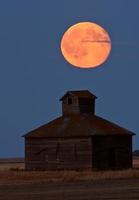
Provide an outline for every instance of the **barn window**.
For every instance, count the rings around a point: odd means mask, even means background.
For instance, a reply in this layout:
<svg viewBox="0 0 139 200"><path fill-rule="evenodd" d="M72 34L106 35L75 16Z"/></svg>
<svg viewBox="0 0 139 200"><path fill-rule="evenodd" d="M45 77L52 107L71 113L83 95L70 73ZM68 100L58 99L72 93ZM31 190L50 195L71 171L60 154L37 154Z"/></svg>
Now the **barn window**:
<svg viewBox="0 0 139 200"><path fill-rule="evenodd" d="M68 103L69 105L72 104L72 98L68 98Z"/></svg>
<svg viewBox="0 0 139 200"><path fill-rule="evenodd" d="M67 103L66 100L63 100L63 104L66 104Z"/></svg>

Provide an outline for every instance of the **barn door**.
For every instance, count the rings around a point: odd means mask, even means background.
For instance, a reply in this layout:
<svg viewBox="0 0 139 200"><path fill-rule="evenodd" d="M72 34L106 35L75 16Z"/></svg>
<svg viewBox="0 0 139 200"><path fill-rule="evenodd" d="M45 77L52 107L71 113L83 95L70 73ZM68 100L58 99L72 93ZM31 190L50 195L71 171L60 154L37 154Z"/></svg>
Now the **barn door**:
<svg viewBox="0 0 139 200"><path fill-rule="evenodd" d="M112 148L108 150L108 168L113 169L115 169L116 165L116 152L114 148Z"/></svg>

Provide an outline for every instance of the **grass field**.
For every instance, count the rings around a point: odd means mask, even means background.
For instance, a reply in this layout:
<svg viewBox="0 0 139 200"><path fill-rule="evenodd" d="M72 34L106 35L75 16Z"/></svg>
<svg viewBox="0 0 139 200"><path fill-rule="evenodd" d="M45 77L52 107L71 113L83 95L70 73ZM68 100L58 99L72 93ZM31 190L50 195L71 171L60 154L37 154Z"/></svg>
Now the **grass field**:
<svg viewBox="0 0 139 200"><path fill-rule="evenodd" d="M134 168L135 168L139 169L139 157L134 157L133 162L133 164Z"/></svg>
<svg viewBox="0 0 139 200"><path fill-rule="evenodd" d="M9 160L0 160L0 200L38 200L75 200L104 200L125 200L123 199L132 200L139 200L139 158L135 157L134 160L134 169L127 170L123 171L103 171L99 172L85 171L80 172L74 171L60 171L32 172L24 171L24 165L23 160L17 160L13 159Z"/></svg>
<svg viewBox="0 0 139 200"><path fill-rule="evenodd" d="M12 158L8 159L0 159L0 171L4 171L7 170L5 171L12 169L24 169L24 159L18 158Z"/></svg>

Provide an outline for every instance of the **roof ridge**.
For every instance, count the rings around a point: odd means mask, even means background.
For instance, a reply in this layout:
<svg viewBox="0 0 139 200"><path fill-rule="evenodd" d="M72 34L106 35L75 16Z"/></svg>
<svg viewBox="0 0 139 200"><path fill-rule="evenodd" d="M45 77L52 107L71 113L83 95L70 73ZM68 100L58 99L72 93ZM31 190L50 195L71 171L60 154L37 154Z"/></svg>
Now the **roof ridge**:
<svg viewBox="0 0 139 200"><path fill-rule="evenodd" d="M102 117L95 115L94 116L107 122L108 123L112 124L113 126L118 127L126 131L127 132L131 133L131 134L135 135L135 133L129 130L124 127L123 128L120 124L119 126L118 124L107 119L105 119Z"/></svg>
<svg viewBox="0 0 139 200"><path fill-rule="evenodd" d="M72 94L76 96L77 95L78 96L79 94L80 98L82 95L83 97L87 96L85 97L89 96L87 97L93 96L91 97L97 98L93 93L88 90L70 90L66 92L60 99L61 102L68 94Z"/></svg>
<svg viewBox="0 0 139 200"><path fill-rule="evenodd" d="M67 121L67 116L62 116L58 117L51 121L31 131L24 135L24 137L42 138L44 137L51 138L60 137L58 138L69 137L91 137L95 135L135 135L135 134L127 129L120 126L108 120L103 118L96 115L83 115L80 114L76 115L69 115Z"/></svg>

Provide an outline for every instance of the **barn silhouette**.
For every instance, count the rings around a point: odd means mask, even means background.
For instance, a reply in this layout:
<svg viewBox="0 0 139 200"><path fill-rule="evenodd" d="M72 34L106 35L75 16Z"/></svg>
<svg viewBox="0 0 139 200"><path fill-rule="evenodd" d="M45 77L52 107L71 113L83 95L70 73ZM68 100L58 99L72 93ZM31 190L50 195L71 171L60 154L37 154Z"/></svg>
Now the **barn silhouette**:
<svg viewBox="0 0 139 200"><path fill-rule="evenodd" d="M46 124L24 135L25 139L25 166L26 170L49 170L72 169L76 170L89 169L105 170L110 169L126 169L132 167L132 137L134 133L111 122L96 115L95 112L95 102L97 97L90 92L86 90L80 91L68 91L60 100L62 103L62 116L61 116Z"/></svg>

